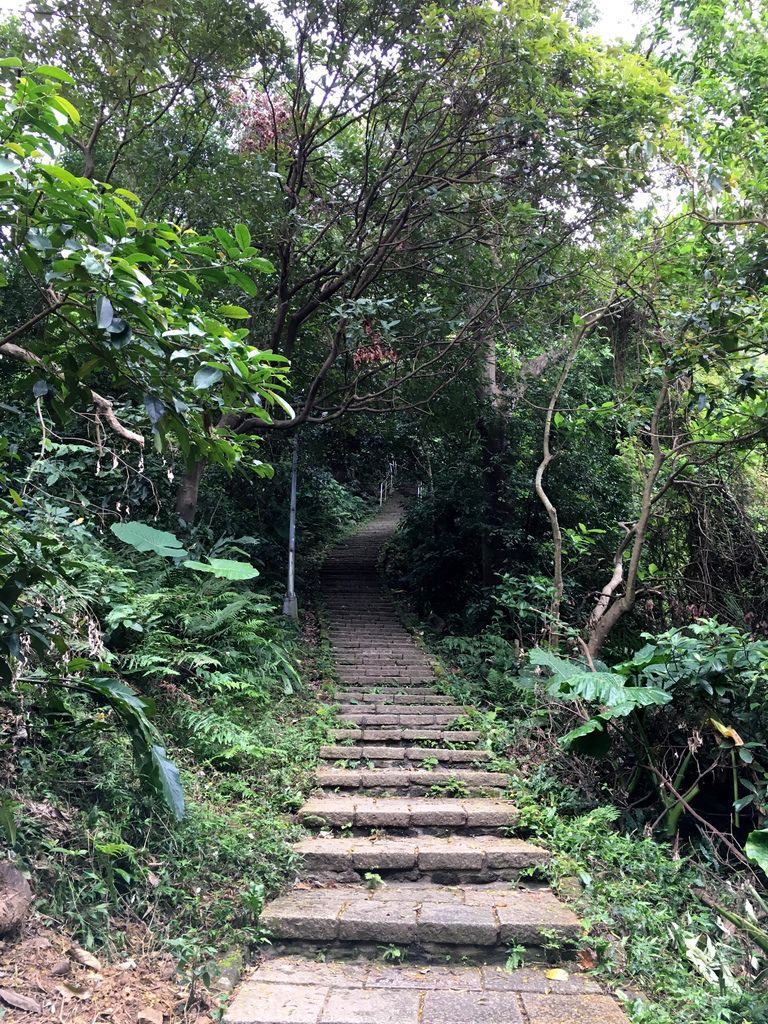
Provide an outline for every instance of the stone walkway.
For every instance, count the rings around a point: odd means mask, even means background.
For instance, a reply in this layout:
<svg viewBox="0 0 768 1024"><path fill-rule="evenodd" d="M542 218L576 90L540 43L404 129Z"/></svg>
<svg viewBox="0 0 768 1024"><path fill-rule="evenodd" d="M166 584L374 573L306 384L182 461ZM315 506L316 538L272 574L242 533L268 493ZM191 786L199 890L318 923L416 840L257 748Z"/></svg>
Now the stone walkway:
<svg viewBox="0 0 768 1024"><path fill-rule="evenodd" d="M580 932L579 921L536 876L549 858L546 851L508 835L517 820L513 804L503 799L507 776L484 767L491 755L477 748L479 735L461 723L466 710L438 692L429 660L402 625L376 570L378 552L396 525L400 508L393 502L330 555L323 574L323 590L334 657L341 683L337 696L342 727L335 732L334 745L322 748L317 791L299 811L299 819L316 834L296 845L303 858L302 879L295 888L266 906L261 919L273 939L264 963L242 984L224 1017L231 1024L628 1024L620 1006L590 979L550 968ZM504 965L511 949L530 966L507 972Z"/></svg>

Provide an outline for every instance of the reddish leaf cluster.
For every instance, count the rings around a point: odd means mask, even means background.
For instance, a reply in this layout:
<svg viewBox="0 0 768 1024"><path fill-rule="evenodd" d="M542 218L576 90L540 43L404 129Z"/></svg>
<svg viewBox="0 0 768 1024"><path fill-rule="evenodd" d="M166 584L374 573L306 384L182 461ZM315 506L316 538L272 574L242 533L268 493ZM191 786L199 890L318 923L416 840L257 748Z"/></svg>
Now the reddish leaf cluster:
<svg viewBox="0 0 768 1024"><path fill-rule="evenodd" d="M384 345L381 333L376 327L372 320L366 319L363 323L362 328L363 332L369 340L368 344L360 345L356 350L353 357L354 368L356 369L365 364L388 362L395 362L398 354L391 348Z"/></svg>
<svg viewBox="0 0 768 1024"><path fill-rule="evenodd" d="M259 152L279 141L282 131L290 119L290 109L283 97L272 98L265 92L250 91L242 86L230 92L229 101L241 120L242 134L240 145L241 152Z"/></svg>

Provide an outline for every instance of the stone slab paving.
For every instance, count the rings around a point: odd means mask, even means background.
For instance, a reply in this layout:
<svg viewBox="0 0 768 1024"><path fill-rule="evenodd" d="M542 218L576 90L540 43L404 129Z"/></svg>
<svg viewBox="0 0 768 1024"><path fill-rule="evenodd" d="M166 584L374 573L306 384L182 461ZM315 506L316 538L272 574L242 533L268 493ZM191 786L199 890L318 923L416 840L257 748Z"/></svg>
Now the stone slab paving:
<svg viewBox="0 0 768 1024"><path fill-rule="evenodd" d="M370 791L395 791L400 790L449 791L458 784L469 792L492 789L502 790L508 785L508 776L504 773L476 770L457 766L451 769L420 769L416 768L402 769L374 768L370 769L344 768L319 768L315 777L319 786L330 789L364 789Z"/></svg>
<svg viewBox="0 0 768 1024"><path fill-rule="evenodd" d="M517 811L509 801L487 799L429 798L382 798L359 796L344 798L325 795L312 798L305 803L298 813L299 820L311 824L314 819L325 826L338 828L353 827L376 829L398 828L418 830L424 828L451 828L458 830L470 827L512 828L517 822Z"/></svg>
<svg viewBox="0 0 768 1024"><path fill-rule="evenodd" d="M456 836L445 839L429 836L403 837L340 837L309 838L295 845L295 849L304 858L304 874L312 878L315 872L373 871L378 872L416 870L421 872L448 871L487 873L509 869L522 870L544 865L549 859L548 852L524 841L493 836Z"/></svg>
<svg viewBox="0 0 768 1024"><path fill-rule="evenodd" d="M413 1024L626 1024L626 1018L614 1000L600 993L597 983L574 974L560 980L549 979L544 971L524 968L508 972L498 967L410 966L311 962L302 957L279 956L267 961L241 988L225 1019L232 1024L337 1024Z"/></svg>
<svg viewBox="0 0 768 1024"><path fill-rule="evenodd" d="M509 971L493 964L504 961L508 947L524 947L537 957L554 938L565 944L581 936L580 920L546 886L530 881L530 872L547 864L548 851L508 835L518 821L514 805L502 797L509 777L477 766L491 760L477 731L466 727L466 709L441 694L428 656L407 632L376 572L378 552L395 527L400 511L396 500L331 554L322 577L328 629L341 686L335 698L341 726L320 753L325 763L316 772L317 791L299 810L297 820L318 833L296 844L305 881L267 905L260 920L274 940L266 959L241 985L225 1016L225 1024L629 1024L618 1003L573 969L550 971L546 965ZM393 965L372 958L389 945L408 951L415 961ZM365 874L378 881L364 885Z"/></svg>

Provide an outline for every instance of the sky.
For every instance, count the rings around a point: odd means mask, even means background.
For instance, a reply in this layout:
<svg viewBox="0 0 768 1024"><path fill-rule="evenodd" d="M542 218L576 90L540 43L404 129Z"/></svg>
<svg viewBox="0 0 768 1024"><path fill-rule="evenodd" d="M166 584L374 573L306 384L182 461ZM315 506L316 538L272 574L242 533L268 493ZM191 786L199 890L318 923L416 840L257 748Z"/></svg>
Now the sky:
<svg viewBox="0 0 768 1024"><path fill-rule="evenodd" d="M601 15L598 23L593 30L608 41L624 38L633 38L641 21L634 15L632 0L596 0L595 5ZM24 5L24 0L0 0L0 11L18 10Z"/></svg>
<svg viewBox="0 0 768 1024"><path fill-rule="evenodd" d="M601 36L607 41L623 38L628 39L634 38L641 25L641 19L634 13L632 0L596 0L595 6L600 13L598 23L593 27L593 31Z"/></svg>

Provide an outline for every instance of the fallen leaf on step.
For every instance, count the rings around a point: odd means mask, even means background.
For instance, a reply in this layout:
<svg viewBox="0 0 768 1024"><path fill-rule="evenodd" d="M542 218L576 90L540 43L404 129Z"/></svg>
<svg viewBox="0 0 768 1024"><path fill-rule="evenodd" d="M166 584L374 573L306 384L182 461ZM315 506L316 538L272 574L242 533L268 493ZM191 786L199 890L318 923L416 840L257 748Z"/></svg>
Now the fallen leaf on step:
<svg viewBox="0 0 768 1024"><path fill-rule="evenodd" d="M99 960L88 951L79 947L72 947L68 952L69 956L78 963L88 968L95 970L101 970L101 964Z"/></svg>
<svg viewBox="0 0 768 1024"><path fill-rule="evenodd" d="M555 968L547 971L545 975L547 979L555 981L569 981L569 976L568 972L560 968Z"/></svg>
<svg viewBox="0 0 768 1024"><path fill-rule="evenodd" d="M9 989L0 988L0 1000L10 1007L27 1012L39 1014L42 1010L39 1004L33 999L22 994Z"/></svg>
<svg viewBox="0 0 768 1024"><path fill-rule="evenodd" d="M578 953L577 960L580 968L584 970L591 970L598 964L598 957L594 950L584 946Z"/></svg>

